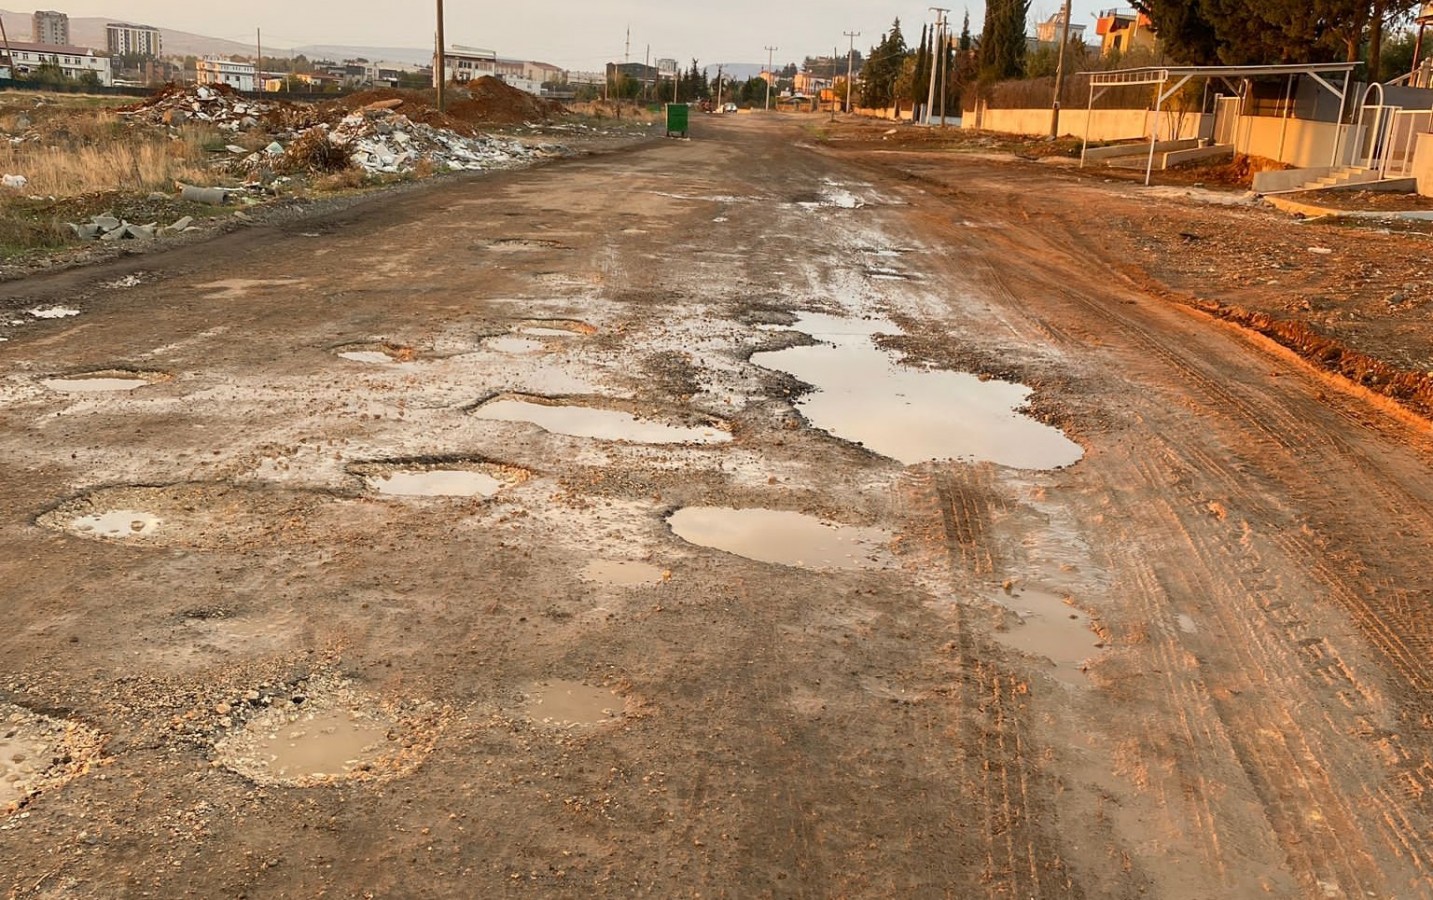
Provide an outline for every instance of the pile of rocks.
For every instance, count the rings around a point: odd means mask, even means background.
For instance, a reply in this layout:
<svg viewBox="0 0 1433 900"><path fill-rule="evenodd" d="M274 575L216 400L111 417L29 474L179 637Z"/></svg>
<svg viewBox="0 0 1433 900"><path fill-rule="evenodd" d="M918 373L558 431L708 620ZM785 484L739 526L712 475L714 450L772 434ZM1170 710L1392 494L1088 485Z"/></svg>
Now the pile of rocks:
<svg viewBox="0 0 1433 900"><path fill-rule="evenodd" d="M90 222L82 224L69 223L69 226L80 240L98 240L110 242L125 240L153 241L162 235L167 236L180 234L193 228L193 218L187 216L161 229L156 222L145 225L136 225L110 215L99 215L92 218Z"/></svg>
<svg viewBox="0 0 1433 900"><path fill-rule="evenodd" d="M211 124L223 130L235 132L246 131L287 119L291 108L288 104L267 101L249 100L225 87L174 85L141 104L119 111L119 115L128 119L153 125L179 126L192 121Z"/></svg>

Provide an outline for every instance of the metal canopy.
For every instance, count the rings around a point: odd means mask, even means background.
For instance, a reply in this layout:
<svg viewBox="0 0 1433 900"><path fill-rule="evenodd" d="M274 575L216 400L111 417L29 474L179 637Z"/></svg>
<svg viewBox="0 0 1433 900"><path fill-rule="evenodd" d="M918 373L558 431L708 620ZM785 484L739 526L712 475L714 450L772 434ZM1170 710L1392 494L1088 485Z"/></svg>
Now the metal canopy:
<svg viewBox="0 0 1433 900"><path fill-rule="evenodd" d="M1230 85L1234 79L1246 81L1262 77L1285 77L1289 79L1291 93L1293 80L1297 76L1308 76L1339 100L1341 110L1345 104L1354 69L1361 66L1361 61L1313 64L1286 64L1251 66L1179 66L1143 67L1109 71L1084 73L1089 79L1090 88L1080 165L1084 168L1094 101L1113 87L1131 85L1158 85L1158 97L1155 105L1145 183L1150 184L1159 127L1159 117L1165 103L1194 78L1219 79ZM1336 87L1326 76L1343 75L1342 87ZM1336 141L1334 153L1337 158L1338 146ZM1166 87L1171 80L1175 82L1172 87Z"/></svg>

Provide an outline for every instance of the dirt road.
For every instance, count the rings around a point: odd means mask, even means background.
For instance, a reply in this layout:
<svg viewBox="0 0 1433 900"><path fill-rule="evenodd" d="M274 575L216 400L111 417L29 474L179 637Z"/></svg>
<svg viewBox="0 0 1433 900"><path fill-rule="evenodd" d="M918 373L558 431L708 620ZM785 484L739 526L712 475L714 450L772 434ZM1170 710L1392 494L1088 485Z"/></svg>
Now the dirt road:
<svg viewBox="0 0 1433 900"><path fill-rule="evenodd" d="M0 610L0 810L0 887L17 897L879 896L1161 898L1433 896L1428 852L1433 774L1430 447L1427 426L1378 408L1269 344L1140 291L1086 224L1089 211L1127 202L1106 186L982 161L825 149L794 124L737 118L700 121L696 138L464 182L170 253L5 285L16 331L0 348Z"/></svg>

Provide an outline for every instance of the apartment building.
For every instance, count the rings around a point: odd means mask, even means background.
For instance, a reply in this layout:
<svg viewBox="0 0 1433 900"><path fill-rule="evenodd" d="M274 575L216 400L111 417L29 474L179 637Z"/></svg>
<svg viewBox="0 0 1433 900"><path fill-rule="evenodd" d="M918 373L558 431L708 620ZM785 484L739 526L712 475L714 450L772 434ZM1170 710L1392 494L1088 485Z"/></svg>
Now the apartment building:
<svg viewBox="0 0 1433 900"><path fill-rule="evenodd" d="M159 29L148 26L119 23L111 23L106 25L108 51L113 56L138 55L156 57L162 56L162 38Z"/></svg>
<svg viewBox="0 0 1433 900"><path fill-rule="evenodd" d="M55 11L35 11L32 20L32 40L34 44L57 46L70 46L69 18L67 14Z"/></svg>
<svg viewBox="0 0 1433 900"><path fill-rule="evenodd" d="M236 90L250 92L255 90L257 72L254 64L219 58L207 58L196 61L196 82L202 85L226 85Z"/></svg>

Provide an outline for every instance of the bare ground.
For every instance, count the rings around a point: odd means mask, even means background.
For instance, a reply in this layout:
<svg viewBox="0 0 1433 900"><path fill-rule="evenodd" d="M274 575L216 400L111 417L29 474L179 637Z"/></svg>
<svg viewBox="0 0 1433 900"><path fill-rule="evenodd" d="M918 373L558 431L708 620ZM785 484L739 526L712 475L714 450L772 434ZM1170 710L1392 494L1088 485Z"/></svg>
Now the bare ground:
<svg viewBox="0 0 1433 900"><path fill-rule="evenodd" d="M214 243L6 284L17 325L0 352L0 531L5 541L0 722L55 760L0 823L0 886L16 897L211 896L474 896L1433 897L1426 857L1433 750L1426 537L1433 529L1427 423L1264 338L1197 309L1187 295L1248 309L1324 284L1348 305L1381 303L1380 286L1419 265L1402 238L1287 224L1262 211L1196 205L1026 165L816 144L788 125L747 118L699 122L695 139L423 190L304 222L250 229ZM751 352L792 345L791 312L889 317L907 362L1022 381L1037 388L1030 411L1081 441L1087 455L1074 467L1043 471L952 460L904 466L812 427L792 404L802 385L750 361ZM873 567L830 571L770 565L682 542L663 517L688 505L788 509L892 534ZM590 399L675 424L728 423L729 444L645 445L564 436L473 415L485 400L508 393ZM257 775L252 758L276 715L301 721L306 704L388 732L370 765L319 781ZM507 482L495 498L396 499L375 494L369 476L399 466L498 472ZM553 726L531 712L541 683L579 681L620 698L592 724ZM1329 332L1360 353L1412 371L1411 324ZM1046 650L1031 653L1015 611L1044 594L1068 603L1074 627L1055 616ZM665 577L628 588L583 579L592 559L650 561ZM145 386L120 394L58 393L46 378L144 372ZM75 527L83 516L118 510L162 519L110 538ZM1253 285L1242 252L1293 261L1289 285ZM1043 658L1082 641L1095 648L1082 671ZM499 352L491 339L536 326L532 352ZM1333 262L1374 258L1381 267L1353 278Z"/></svg>

